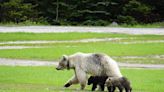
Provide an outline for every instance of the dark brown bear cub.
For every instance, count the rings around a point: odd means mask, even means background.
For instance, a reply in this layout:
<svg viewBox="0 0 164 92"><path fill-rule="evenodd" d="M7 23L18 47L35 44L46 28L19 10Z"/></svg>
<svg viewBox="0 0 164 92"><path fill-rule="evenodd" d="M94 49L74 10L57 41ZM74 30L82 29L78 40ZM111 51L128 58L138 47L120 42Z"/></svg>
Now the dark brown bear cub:
<svg viewBox="0 0 164 92"><path fill-rule="evenodd" d="M123 92L123 90L124 88L126 92L131 92L132 89L130 85L130 81L125 77L118 78L114 77L113 78L109 77L106 81L106 83L105 83L108 88L108 92L114 92L116 87L118 87L119 91L122 92Z"/></svg>
<svg viewBox="0 0 164 92"><path fill-rule="evenodd" d="M88 80L88 85L89 85L93 84L92 89L93 92L97 87L97 85L99 85L101 89L101 91L104 91L104 87L106 80L108 77L106 76L90 76L90 78Z"/></svg>

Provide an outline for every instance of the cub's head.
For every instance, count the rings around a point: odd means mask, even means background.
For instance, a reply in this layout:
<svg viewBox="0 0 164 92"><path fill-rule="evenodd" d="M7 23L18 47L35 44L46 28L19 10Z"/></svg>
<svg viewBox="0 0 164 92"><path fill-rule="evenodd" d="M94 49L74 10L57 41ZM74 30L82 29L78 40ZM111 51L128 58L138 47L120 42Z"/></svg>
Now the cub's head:
<svg viewBox="0 0 164 92"><path fill-rule="evenodd" d="M96 81L94 76L90 76L90 78L88 80L88 85L90 85L95 81Z"/></svg>
<svg viewBox="0 0 164 92"><path fill-rule="evenodd" d="M63 56L60 60L58 66L55 68L58 70L62 70L68 68L69 68L69 63L68 56L64 55Z"/></svg>
<svg viewBox="0 0 164 92"><path fill-rule="evenodd" d="M112 78L108 78L105 83L106 86L109 87L107 86L112 86Z"/></svg>

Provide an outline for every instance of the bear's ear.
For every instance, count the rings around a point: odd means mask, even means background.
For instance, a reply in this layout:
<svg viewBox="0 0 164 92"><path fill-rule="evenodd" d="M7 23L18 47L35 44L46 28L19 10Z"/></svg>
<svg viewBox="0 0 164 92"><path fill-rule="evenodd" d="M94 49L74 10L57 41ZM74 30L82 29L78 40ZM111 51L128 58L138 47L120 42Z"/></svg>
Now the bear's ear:
<svg viewBox="0 0 164 92"><path fill-rule="evenodd" d="M63 55L63 56L62 60L66 61L68 58L68 56L67 55Z"/></svg>

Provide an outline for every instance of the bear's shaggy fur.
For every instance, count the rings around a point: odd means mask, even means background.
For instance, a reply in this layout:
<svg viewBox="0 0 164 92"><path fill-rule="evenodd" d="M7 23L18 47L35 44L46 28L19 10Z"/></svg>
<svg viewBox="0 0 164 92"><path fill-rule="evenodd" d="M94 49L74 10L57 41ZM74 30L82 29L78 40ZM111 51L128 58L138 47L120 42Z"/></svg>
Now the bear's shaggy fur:
<svg viewBox="0 0 164 92"><path fill-rule="evenodd" d="M75 74L65 85L65 87L69 87L70 85L80 83L81 87L81 89L84 89L86 85L87 79L87 74L90 74L94 76L101 76L118 77L122 77L122 75L118 66L116 62L111 58L107 55L105 54L89 53L75 53L75 54L68 56L64 55L61 60L60 60L58 65L56 69L58 70L69 69L74 69L75 73Z"/></svg>
<svg viewBox="0 0 164 92"><path fill-rule="evenodd" d="M106 83L105 83L108 88L108 92L114 92L116 87L118 87L119 91L122 92L124 88L126 92L131 92L132 89L130 85L130 81L125 77L117 78L111 78L109 77L106 81Z"/></svg>
<svg viewBox="0 0 164 92"><path fill-rule="evenodd" d="M88 80L88 85L89 85L93 84L92 89L93 92L97 87L97 85L99 85L101 89L101 91L104 91L104 87L106 80L108 77L109 76L90 76L90 78Z"/></svg>

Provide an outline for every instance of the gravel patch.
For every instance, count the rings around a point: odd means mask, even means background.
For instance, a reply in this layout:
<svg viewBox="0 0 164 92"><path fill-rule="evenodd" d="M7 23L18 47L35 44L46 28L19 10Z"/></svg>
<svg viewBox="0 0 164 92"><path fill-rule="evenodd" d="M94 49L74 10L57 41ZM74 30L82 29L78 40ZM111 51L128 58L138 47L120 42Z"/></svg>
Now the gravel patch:
<svg viewBox="0 0 164 92"><path fill-rule="evenodd" d="M124 39L125 38L98 38L100 39L96 38L91 38L93 39L89 39L75 40L67 40L61 41L55 40L57 41L53 40L55 41L12 41L0 42L0 44L40 44L43 43L41 44L46 43L77 43L81 42L82 43L95 42L109 41L116 41Z"/></svg>
<svg viewBox="0 0 164 92"><path fill-rule="evenodd" d="M41 61L29 60L25 60L11 59L0 58L0 65L13 66L57 66L58 64L58 62L53 61L49 62L51 61ZM153 69L151 68L156 69L164 69L164 64L158 64L160 65L156 64L135 64L123 63L119 63L117 64L121 67L130 68L149 68Z"/></svg>
<svg viewBox="0 0 164 92"><path fill-rule="evenodd" d="M131 68L148 68L153 69L151 68L156 69L164 69L164 64L137 64L123 63L118 63L120 67Z"/></svg>
<svg viewBox="0 0 164 92"><path fill-rule="evenodd" d="M154 40L140 41L126 42L118 42L124 39L126 38L91 38L93 39L89 39L75 40L65 40L61 41L57 40L49 41L39 41L41 40L37 41L12 41L0 42L0 44L3 44L1 45L6 44L39 44L54 43L80 43L78 42L82 43L95 42L110 42L117 41L117 43L122 44L132 44L147 43L164 43L164 40Z"/></svg>
<svg viewBox="0 0 164 92"><path fill-rule="evenodd" d="M145 56L117 56L113 57L116 58L129 59L139 59L142 58L140 59L151 58L160 59L164 59L164 55L149 55Z"/></svg>
<svg viewBox="0 0 164 92"><path fill-rule="evenodd" d="M0 65L14 66L51 66L55 65L56 67L57 63L57 62L43 61L29 60L22 60L14 59L10 59L0 58Z"/></svg>
<svg viewBox="0 0 164 92"><path fill-rule="evenodd" d="M146 41L139 41L127 42L117 42L120 44L135 44L144 43L142 44L147 43L164 43L164 40L148 40Z"/></svg>
<svg viewBox="0 0 164 92"><path fill-rule="evenodd" d="M144 34L151 34L160 35L164 35L164 28L120 28L104 27L87 27L71 26L24 26L14 27L10 27L0 26L0 32L27 32L40 33L44 33L59 32L91 32L106 33L117 33L132 34L137 34L135 35Z"/></svg>
<svg viewBox="0 0 164 92"><path fill-rule="evenodd" d="M9 49L19 49L32 48L43 48L47 46L0 46L0 50Z"/></svg>

